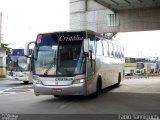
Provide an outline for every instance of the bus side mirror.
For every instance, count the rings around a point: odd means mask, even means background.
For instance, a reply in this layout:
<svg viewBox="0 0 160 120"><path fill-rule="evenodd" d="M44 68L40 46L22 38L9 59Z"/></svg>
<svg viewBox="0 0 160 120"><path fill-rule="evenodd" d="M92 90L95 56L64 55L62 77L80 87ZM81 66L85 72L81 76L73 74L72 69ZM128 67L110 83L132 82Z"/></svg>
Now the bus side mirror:
<svg viewBox="0 0 160 120"><path fill-rule="evenodd" d="M24 56L29 57L31 57L28 55L30 55L29 51L30 45L31 44L36 42L32 41L31 42L27 42L25 45L24 50Z"/></svg>
<svg viewBox="0 0 160 120"><path fill-rule="evenodd" d="M84 39L84 52L88 53L89 51L89 43L90 39Z"/></svg>
<svg viewBox="0 0 160 120"><path fill-rule="evenodd" d="M27 63L29 66L30 62L30 58L27 58Z"/></svg>
<svg viewBox="0 0 160 120"><path fill-rule="evenodd" d="M27 63L29 72L30 71L32 71L31 63L32 65L31 61L31 58L27 58Z"/></svg>

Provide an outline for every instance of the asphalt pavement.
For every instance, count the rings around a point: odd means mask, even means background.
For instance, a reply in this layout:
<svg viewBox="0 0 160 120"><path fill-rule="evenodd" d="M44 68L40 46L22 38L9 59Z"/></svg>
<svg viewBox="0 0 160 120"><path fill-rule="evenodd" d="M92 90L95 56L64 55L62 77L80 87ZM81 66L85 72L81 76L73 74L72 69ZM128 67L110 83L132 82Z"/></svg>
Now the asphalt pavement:
<svg viewBox="0 0 160 120"><path fill-rule="evenodd" d="M10 88L18 86L22 86L23 84L23 82L21 81L12 81L14 80L2 79L4 80L0 80L0 91Z"/></svg>
<svg viewBox="0 0 160 120"><path fill-rule="evenodd" d="M146 115L151 114L155 115L159 115L160 113L160 77L154 78L131 79L130 79L127 79L123 81L122 81L120 86L121 87L117 88L112 87L108 89L105 89L102 93L98 98L94 98L90 96L86 97L78 96L72 96L56 98L53 96L44 95L40 96L35 96L31 84L29 85L24 85L13 88L15 89L10 89L10 91L4 91L4 93L0 95L0 113L8 113L16 115L24 115L28 114L32 116L37 115L45 115L42 118L48 115L52 116L53 117L52 115L62 115L63 117L67 114L68 115L90 115L93 117L95 115L107 115L107 116L112 115L117 115L115 116L110 116L119 119L118 116L125 115L140 115L138 114ZM15 88L16 89L22 90L16 92ZM79 116L77 120L81 119L83 119ZM9 92L9 94L5 94L5 92Z"/></svg>

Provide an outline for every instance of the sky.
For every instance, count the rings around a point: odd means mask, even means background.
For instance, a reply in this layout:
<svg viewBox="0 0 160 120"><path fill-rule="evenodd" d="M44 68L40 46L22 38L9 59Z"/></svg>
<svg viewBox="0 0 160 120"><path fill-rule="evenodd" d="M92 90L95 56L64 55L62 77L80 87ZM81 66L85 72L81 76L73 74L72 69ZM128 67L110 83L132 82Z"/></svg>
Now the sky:
<svg viewBox="0 0 160 120"><path fill-rule="evenodd" d="M28 41L35 41L37 34L43 32L47 32L64 30L69 29L69 0L0 0L0 12L2 12L2 43L10 43L9 47L14 48L23 48L24 44Z"/></svg>
<svg viewBox="0 0 160 120"><path fill-rule="evenodd" d="M130 32L118 33L114 39L122 46L124 46L125 52L125 56L128 57L144 57L148 58L153 57L160 57L160 40L159 33L160 35L160 30L155 30L157 31L144 31L134 32Z"/></svg>
<svg viewBox="0 0 160 120"><path fill-rule="evenodd" d="M64 30L68 30L69 28L69 0L0 0L0 12L2 12L2 43L10 43L9 47L13 48L23 48L26 42L31 41L35 41L38 33L46 32L50 32ZM132 32L118 33L114 39L122 46L124 46L125 52L125 56L132 57L155 57L160 56L159 37L160 31L147 31L145 32Z"/></svg>

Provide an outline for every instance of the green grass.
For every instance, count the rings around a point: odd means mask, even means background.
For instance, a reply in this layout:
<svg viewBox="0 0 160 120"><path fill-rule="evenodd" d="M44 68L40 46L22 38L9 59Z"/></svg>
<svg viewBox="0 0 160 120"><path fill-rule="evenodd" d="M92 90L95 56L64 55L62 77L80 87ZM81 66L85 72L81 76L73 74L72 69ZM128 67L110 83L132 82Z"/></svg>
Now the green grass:
<svg viewBox="0 0 160 120"><path fill-rule="evenodd" d="M152 77L156 76L160 76L160 73L146 73L144 74L139 75L141 76Z"/></svg>

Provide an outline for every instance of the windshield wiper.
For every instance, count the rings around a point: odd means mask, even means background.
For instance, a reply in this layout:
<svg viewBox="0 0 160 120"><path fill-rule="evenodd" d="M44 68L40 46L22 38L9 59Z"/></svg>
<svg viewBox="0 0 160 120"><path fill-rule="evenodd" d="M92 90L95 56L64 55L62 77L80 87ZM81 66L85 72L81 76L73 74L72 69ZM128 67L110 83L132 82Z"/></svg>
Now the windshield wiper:
<svg viewBox="0 0 160 120"><path fill-rule="evenodd" d="M44 73L43 75L45 78L48 74L48 73L53 66L55 66L55 62L56 61L52 62Z"/></svg>

